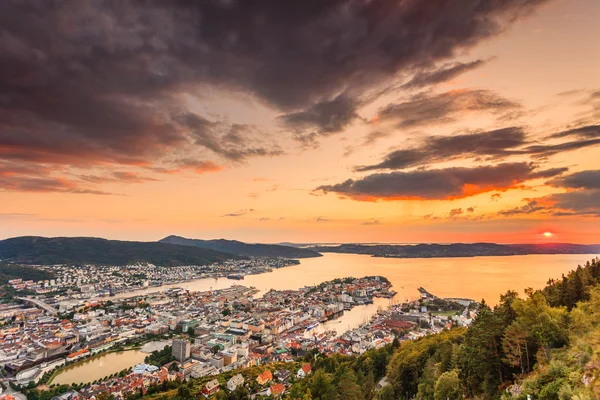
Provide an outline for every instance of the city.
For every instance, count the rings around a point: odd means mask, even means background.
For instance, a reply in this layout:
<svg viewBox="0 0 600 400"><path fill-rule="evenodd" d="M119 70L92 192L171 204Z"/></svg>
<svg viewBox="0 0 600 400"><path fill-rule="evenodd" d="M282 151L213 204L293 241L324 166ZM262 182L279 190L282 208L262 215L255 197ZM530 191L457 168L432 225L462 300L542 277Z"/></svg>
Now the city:
<svg viewBox="0 0 600 400"><path fill-rule="evenodd" d="M379 276L339 279L293 290L271 290L258 297L256 289L234 283L230 288L196 292L174 287L161 289L161 283L175 284L182 281L205 278L211 275L234 275L235 282L242 282L243 274L260 273L295 264L294 260L270 259L231 261L207 267L184 267L160 268L150 265L115 267L87 267L42 266L38 268L54 273L58 278L41 282L9 281L14 291L30 294L0 305L0 317L2 322L0 360L5 372L4 382L14 388L43 389L55 386L52 381L74 365L110 352L126 352L135 349L147 349L147 360L166 349L168 357L133 365L91 382L80 382L64 392L82 399L92 399L107 392L119 397L169 381L195 381L233 371L244 371L251 367L285 364L295 365L309 353L358 355L390 344L395 340L411 340L457 326L468 326L477 313L476 303L467 299L442 300L422 289L419 299L400 304L392 299L395 294L388 280ZM354 308L373 303L373 298L390 299L387 309L379 309L371 319L349 330L343 328L324 330L321 325L333 321ZM268 396L273 391L284 392L289 386L289 380L281 379L268 388L271 378L256 388L256 395ZM149 287L155 291L128 297L125 293ZM210 395L219 390L219 384L206 389ZM126 297L113 297L124 292ZM236 380L245 379L238 373Z"/></svg>

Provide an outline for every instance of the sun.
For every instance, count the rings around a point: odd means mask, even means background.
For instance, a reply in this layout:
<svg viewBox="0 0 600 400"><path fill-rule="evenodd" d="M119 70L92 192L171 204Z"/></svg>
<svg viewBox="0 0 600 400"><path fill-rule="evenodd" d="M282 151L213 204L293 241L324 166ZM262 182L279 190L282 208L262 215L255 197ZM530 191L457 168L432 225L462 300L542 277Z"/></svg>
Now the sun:
<svg viewBox="0 0 600 400"><path fill-rule="evenodd" d="M552 237L553 235L553 233L549 232L544 232L543 235L548 238Z"/></svg>

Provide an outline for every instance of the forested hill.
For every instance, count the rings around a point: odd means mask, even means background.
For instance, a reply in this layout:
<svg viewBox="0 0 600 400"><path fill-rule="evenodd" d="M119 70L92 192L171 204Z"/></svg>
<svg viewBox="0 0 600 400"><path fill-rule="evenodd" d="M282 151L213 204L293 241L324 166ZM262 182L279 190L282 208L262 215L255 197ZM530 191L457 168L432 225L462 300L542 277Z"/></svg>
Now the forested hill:
<svg viewBox="0 0 600 400"><path fill-rule="evenodd" d="M460 257L525 255L532 254L590 254L595 255L600 254L600 245L588 245L555 243L533 244L506 244L484 243L455 243L453 244L428 244L406 245L392 245L382 244L378 245L344 244L336 246L315 246L310 248L314 251L359 254L367 254L379 257L410 258Z"/></svg>
<svg viewBox="0 0 600 400"><path fill-rule="evenodd" d="M192 246L220 251L235 254L242 256L265 257L300 258L318 257L322 255L317 252L312 250L281 245L261 244L250 244L238 241L221 239L213 240L204 240L183 238L179 236L171 235L159 241L161 243L166 243Z"/></svg>
<svg viewBox="0 0 600 400"><path fill-rule="evenodd" d="M470 329L456 328L416 340L403 342L387 356L379 350L368 352L357 358L336 355L324 358L320 355L314 363L316 373L308 380L304 380L292 387L289 397L301 399L309 392L312 399L335 399L335 390L351 391L353 399L412 399L433 400L484 399L507 399L526 400L528 394L533 399L559 400L576 399L597 399L600 393L600 260L596 259L557 280L551 280L545 289L538 291L526 290L526 298L522 299L512 290L501 296L499 305L493 309L484 304ZM386 374L388 385L377 392L371 383L383 376L382 371ZM387 364L384 369L380 365L381 361Z"/></svg>
<svg viewBox="0 0 600 400"><path fill-rule="evenodd" d="M208 249L154 242L139 242L108 240L99 238L75 237L63 237L49 238L28 236L30 237L18 237L0 241L0 261L28 264L85 264L124 265L139 262L145 262L163 266L188 265L203 265L235 258L240 258L239 256Z"/></svg>
<svg viewBox="0 0 600 400"><path fill-rule="evenodd" d="M24 281L31 280L36 281L53 279L56 277L50 272L33 267L25 265L12 264L0 263L0 284L6 284L9 280L21 278Z"/></svg>

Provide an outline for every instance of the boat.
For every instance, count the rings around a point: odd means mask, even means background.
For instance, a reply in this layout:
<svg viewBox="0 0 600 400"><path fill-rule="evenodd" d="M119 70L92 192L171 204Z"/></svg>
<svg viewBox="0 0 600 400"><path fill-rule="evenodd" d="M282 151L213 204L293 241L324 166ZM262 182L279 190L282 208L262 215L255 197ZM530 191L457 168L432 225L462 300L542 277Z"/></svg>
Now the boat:
<svg viewBox="0 0 600 400"><path fill-rule="evenodd" d="M244 279L244 275L238 274L229 274L231 275L227 275L227 279L239 280L243 280Z"/></svg>
<svg viewBox="0 0 600 400"><path fill-rule="evenodd" d="M307 326L306 331L308 331L314 328L320 324L319 322L316 322Z"/></svg>

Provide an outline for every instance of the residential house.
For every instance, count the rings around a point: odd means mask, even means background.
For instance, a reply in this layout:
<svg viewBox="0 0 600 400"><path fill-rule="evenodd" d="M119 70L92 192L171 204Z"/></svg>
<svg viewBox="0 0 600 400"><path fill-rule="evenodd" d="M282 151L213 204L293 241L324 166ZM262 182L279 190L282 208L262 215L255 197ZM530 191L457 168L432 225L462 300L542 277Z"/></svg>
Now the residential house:
<svg viewBox="0 0 600 400"><path fill-rule="evenodd" d="M217 379L214 379L205 384L205 385L202 389L202 393L207 397L217 392L220 388L220 387L219 383Z"/></svg>
<svg viewBox="0 0 600 400"><path fill-rule="evenodd" d="M264 385L272 380L273 378L272 374L270 370L267 370L261 374L256 378L256 382L260 385Z"/></svg>
<svg viewBox="0 0 600 400"><path fill-rule="evenodd" d="M308 363L304 363L300 369L298 370L297 375L298 378L303 378L310 374L311 372L311 368L309 364Z"/></svg>
<svg viewBox="0 0 600 400"><path fill-rule="evenodd" d="M231 391L233 391L239 386L244 384L244 379L242 375L238 374L234 376L227 382L227 389Z"/></svg>
<svg viewBox="0 0 600 400"><path fill-rule="evenodd" d="M281 396L285 391L285 387L281 382L270 387L267 391L267 395L270 396Z"/></svg>

